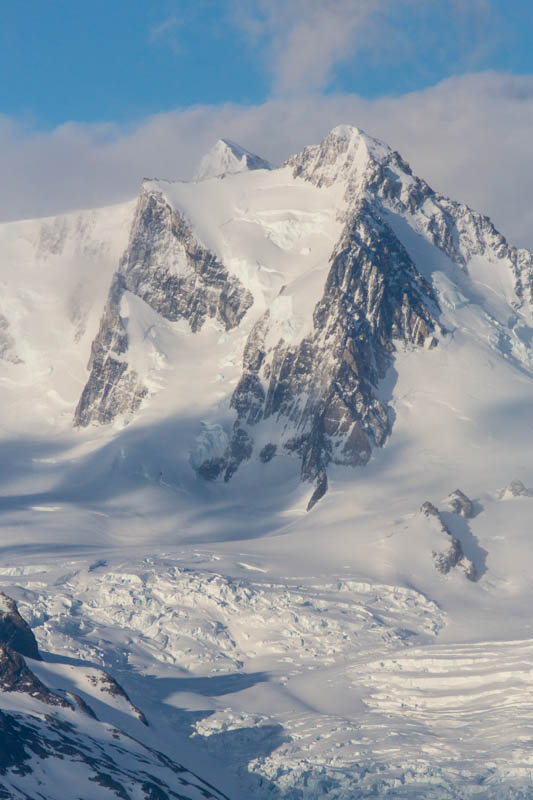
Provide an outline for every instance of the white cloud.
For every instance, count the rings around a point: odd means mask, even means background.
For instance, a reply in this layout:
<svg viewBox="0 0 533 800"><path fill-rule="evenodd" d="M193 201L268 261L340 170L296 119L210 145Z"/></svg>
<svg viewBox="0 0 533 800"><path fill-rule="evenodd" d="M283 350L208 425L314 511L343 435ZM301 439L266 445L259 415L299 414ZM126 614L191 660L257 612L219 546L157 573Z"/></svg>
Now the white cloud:
<svg viewBox="0 0 533 800"><path fill-rule="evenodd" d="M183 19L179 18L174 13L159 23L151 27L149 31L148 38L149 43L154 44L163 44L170 47L175 52L179 51L177 36L178 29L182 27L184 23Z"/></svg>
<svg viewBox="0 0 533 800"><path fill-rule="evenodd" d="M354 59L355 53L364 50L374 62L386 59L395 70L406 61L422 72L426 60L441 62L454 72L468 64L470 70L491 45L496 14L492 0L441 0L437 3L433 0L232 0L235 22L248 37L253 53L262 52L265 66L272 79L272 92L274 96L324 89L331 84L337 66ZM406 17L415 25L408 35L405 24ZM447 35L440 30L443 20Z"/></svg>
<svg viewBox="0 0 533 800"><path fill-rule="evenodd" d="M533 204L530 199L533 176L531 133L533 126L533 77L516 77L491 72L449 79L429 89L395 98L365 100L353 95L313 95L271 100L262 105L247 107L231 105L193 108L150 117L135 127L66 124L51 132L32 132L0 117L0 172L3 181L0 196L0 220L57 213L69 209L107 204L134 195L142 177L189 178L202 154L222 135L231 138L277 163L306 144L317 142L340 121L356 124L392 144L411 164L415 172L439 190L490 215L499 229L513 242L533 247Z"/></svg>
<svg viewBox="0 0 533 800"><path fill-rule="evenodd" d="M344 61L358 44L358 36L363 34L372 17L389 0L257 0L256 5L237 1L238 9L236 18L255 44L266 38L267 61L272 67L275 92L280 93L322 88L328 83L335 63Z"/></svg>

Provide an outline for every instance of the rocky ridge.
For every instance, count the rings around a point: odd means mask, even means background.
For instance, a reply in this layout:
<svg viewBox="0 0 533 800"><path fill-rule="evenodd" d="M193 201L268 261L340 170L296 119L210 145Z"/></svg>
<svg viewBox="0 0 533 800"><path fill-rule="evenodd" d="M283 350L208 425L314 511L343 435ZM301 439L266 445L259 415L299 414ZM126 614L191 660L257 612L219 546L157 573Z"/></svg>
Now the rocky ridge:
<svg viewBox="0 0 533 800"><path fill-rule="evenodd" d="M83 698L71 692L52 691L33 673L15 645L28 652L28 636L16 638L4 619L0 632L0 694L19 694L26 698L26 711L0 710L0 798L23 797L33 800L44 797L70 798L81 787L75 781L87 782L84 796L91 796L91 786L99 785L98 796L127 800L137 797L147 800L181 800L200 797L206 800L222 800L225 796L182 766L156 750L145 746L113 726L99 720ZM142 712L132 704L128 696L112 676L102 671L102 675L89 681L101 691L121 698L128 703L141 723L148 724ZM19 613L15 602L2 592L0 601L7 610L3 617L14 619L17 626L33 634ZM72 785L54 786L54 759L67 764ZM45 714L40 704L54 708ZM62 710L68 711L67 718L61 715ZM69 702L62 694L74 702Z"/></svg>
<svg viewBox="0 0 533 800"><path fill-rule="evenodd" d="M75 796L151 800L228 800L226 796L162 753L147 747L111 726L90 719L86 726L69 721L58 715L46 715L14 713L0 711L0 798L24 797L30 800L46 797L63 800ZM68 780L58 785L55 776L59 768Z"/></svg>
<svg viewBox="0 0 533 800"><path fill-rule="evenodd" d="M27 694L46 704L73 708L64 698L48 689L30 669L27 665L24 656L37 660L42 660L40 655L35 637L30 627L20 614L16 602L4 592L0 592L0 692L19 692Z"/></svg>
<svg viewBox="0 0 533 800"><path fill-rule="evenodd" d="M475 565L465 554L460 541L452 532L443 520L441 514L436 506L428 500L421 505L420 511L437 530L449 538L448 548L440 552L433 551L433 557L436 568L440 573L447 574L453 569L459 567L464 573L467 578L472 581L476 581L478 577Z"/></svg>
<svg viewBox="0 0 533 800"><path fill-rule="evenodd" d="M518 479L513 479L510 484L499 493L500 498L503 499L521 497L533 497L533 489L527 488L522 481Z"/></svg>
<svg viewBox="0 0 533 800"><path fill-rule="evenodd" d="M443 253L465 275L475 254L506 264L514 278L515 308L531 297L533 255L509 246L487 218L442 196L417 177L402 157L383 143L350 126L338 126L321 142L289 158L285 165L295 178L322 187L340 186L343 199L337 213L343 224L342 234L332 250L321 292L316 295L311 325L298 340L288 341L269 308L256 317L244 347L242 373L229 403L236 415L225 452L209 456L194 467L203 479L229 481L241 464L255 454L257 426L264 422L275 423L270 442L262 442L257 454L265 464L279 453L293 453L300 459L302 480L316 483L310 507L326 492L328 464L361 466L367 463L374 447L382 447L390 433L392 416L386 400L380 396L379 385L392 362L396 348L434 347L447 332L440 322L440 305L428 278L419 271L397 231L398 218ZM130 295L139 299L166 321L186 319L193 334L210 318L225 332L239 327L253 302L252 295L216 255L201 244L191 225L149 181L141 193L128 247L112 285L99 332L93 344L88 381L76 410L75 423L81 426L131 418L150 390L128 359L129 337L127 303Z"/></svg>
<svg viewBox="0 0 533 800"><path fill-rule="evenodd" d="M41 660L36 639L28 623L23 619L18 610L16 602L2 591L0 591L0 642L22 656L37 660Z"/></svg>
<svg viewBox="0 0 533 800"><path fill-rule="evenodd" d="M453 512L461 515L467 519L470 519L475 516L475 511L474 504L466 494L459 489L455 489L447 498L447 501Z"/></svg>
<svg viewBox="0 0 533 800"><path fill-rule="evenodd" d="M328 186L341 180L345 187L345 196L348 206L360 195L364 195L391 211L407 218L414 229L437 247L455 263L467 270L468 261L475 255L487 255L496 260L506 259L515 280L515 290L519 304L525 301L532 302L533 280L533 254L527 250L511 246L502 234L498 232L489 218L456 201L450 199L433 190L424 180L414 175L408 163L385 143L352 126L342 125L336 128L318 145L310 146L287 160L286 164L292 168L295 174L319 186Z"/></svg>
<svg viewBox="0 0 533 800"><path fill-rule="evenodd" d="M93 343L88 367L90 374L75 412L75 426L86 426L92 422L108 424L118 416L129 419L149 392L138 373L128 362L129 335L127 310L123 305L128 292L142 301L165 320L172 321L186 319L193 333L201 329L207 319L214 319L226 330L236 327L252 303L252 296L212 253L201 245L194 236L186 220L166 202L162 195L146 182L140 194L127 250L114 277L97 335Z"/></svg>
<svg viewBox="0 0 533 800"><path fill-rule="evenodd" d="M29 668L21 655L3 644L0 644L0 691L7 692L22 692L49 705L61 706L67 708L73 707L59 695L53 692L44 685Z"/></svg>
<svg viewBox="0 0 533 800"><path fill-rule="evenodd" d="M282 338L266 351L264 343L271 336L268 310L251 333L244 353L244 373L231 401L239 416L225 466L224 478L228 479L235 470L235 450L242 461L252 452L251 437L243 424L250 425L274 415L287 420L295 434L282 437L284 447L301 455L303 480L318 480L310 505L323 495L328 482L324 474L328 463L362 465L368 461L373 446L382 446L391 430L388 408L376 398L376 388L391 362L395 346L435 346L438 340L433 332L447 333L438 323L440 307L431 287L418 271L389 222L390 214L409 219L410 225L466 272L469 260L477 254L506 260L515 280L516 304L532 299L533 257L529 252L511 247L487 218L434 192L426 182L414 176L408 164L385 144L347 125L333 130L320 145L309 147L286 161L295 175L321 187L341 182L345 188L344 232L332 255L324 293L313 313L314 332L296 347L287 347Z"/></svg>
<svg viewBox="0 0 533 800"><path fill-rule="evenodd" d="M257 323L248 340L244 354L244 373L230 401L238 416L232 444L238 439L249 441L250 436L245 427L271 417L290 422L281 446L301 456L303 480L318 480L323 487L326 468L331 463L358 466L367 463L373 447L383 445L391 426L388 408L378 399L376 389L391 363L395 340L414 346L434 346L437 341L434 335L438 305L432 289L419 273L405 249L386 222L365 199L356 204L331 259L331 266L322 297L314 309L312 333L295 346L285 344L283 339L267 350L265 345L270 319L269 310ZM234 471L235 460L230 457L225 476L226 481Z"/></svg>
<svg viewBox="0 0 533 800"><path fill-rule="evenodd" d="M109 673L103 672L98 675L89 675L88 678L91 684L96 687L102 692L107 693L114 697L122 698L129 706L135 715L146 727L150 726L145 715L137 706L133 704L129 696L118 682Z"/></svg>

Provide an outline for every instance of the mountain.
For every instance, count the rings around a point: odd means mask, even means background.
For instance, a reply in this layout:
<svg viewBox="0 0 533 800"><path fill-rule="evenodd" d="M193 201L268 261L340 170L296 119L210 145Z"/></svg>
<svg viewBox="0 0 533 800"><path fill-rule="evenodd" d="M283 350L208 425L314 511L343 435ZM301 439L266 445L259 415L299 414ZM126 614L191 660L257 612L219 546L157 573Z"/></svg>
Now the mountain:
<svg viewBox="0 0 533 800"><path fill-rule="evenodd" d="M32 664L33 672L13 641L7 645L0 631L0 681L3 709L0 713L0 795L5 798L25 797L70 798L81 793L86 797L129 798L131 793L145 800L170 800L174 798L202 798L206 800L223 800L226 796L161 753L142 745L138 740L118 729L114 723L120 715L137 717L145 725L149 724L114 679L102 671L69 666ZM46 679L67 687L78 684L84 697L65 688L51 690L37 677L36 672L44 673ZM4 595L2 601L9 609L9 614L15 625L25 624L13 600ZM87 701L95 704L103 718L97 716ZM62 774L62 781L53 780L54 771ZM34 638L35 655L40 659Z"/></svg>
<svg viewBox="0 0 533 800"><path fill-rule="evenodd" d="M496 261L514 282L510 306L529 296L533 263L529 255L509 247L487 219L434 193L391 149L354 128L339 126L321 144L291 158L281 170L247 175L212 186L144 182L131 230L130 241L113 282L98 335L93 342L89 378L75 413L77 426L130 418L150 395L158 364L170 360L159 336L173 336L163 322L185 321L194 335L211 319L235 341L246 331L246 345L233 347L242 360L242 372L229 402L235 417L225 446L194 460L198 473L206 479L231 478L242 463L258 455L265 463L282 451L299 456L302 479L316 481L316 498L326 492L328 465L366 465L374 448L382 446L391 432L391 408L379 398L379 387L398 347L435 348L448 331L440 324L441 310L426 264L416 265L405 241L406 234L422 237L433 247L433 257L462 269L476 257ZM255 275L247 273L254 258L258 266Z"/></svg>
<svg viewBox="0 0 533 800"><path fill-rule="evenodd" d="M202 159L193 177L198 181L240 172L247 170L256 170L271 169L272 165L269 162L228 139L220 139Z"/></svg>
<svg viewBox="0 0 533 800"><path fill-rule="evenodd" d="M3 600L0 635L28 638L27 619L44 661L19 653L42 686L68 704L43 712L17 690L0 694L4 728L33 753L40 780L50 787L57 764L45 741L63 749L65 774L79 775L82 745L109 754L109 776L133 799L143 787L131 752L146 760L161 792L188 795L173 779L182 763L186 781L205 781L233 799L336 800L349 797L525 799L530 791L531 660L531 546L533 375L532 253L513 247L486 217L434 190L391 148L355 127L341 125L276 168L230 142L218 142L191 182L144 180L137 198L115 207L0 225L0 269L2 276L0 388L2 558L0 588L17 601L20 613ZM114 710L99 706L101 681L124 687ZM22 759L5 764L4 780L13 794ZM73 693L96 713L96 722L71 703ZM84 796L97 798L111 787L97 783ZM73 745L62 720L80 727ZM106 724L118 729L115 753ZM20 784L20 791L37 796L33 783ZM38 724L13 714L41 714Z"/></svg>

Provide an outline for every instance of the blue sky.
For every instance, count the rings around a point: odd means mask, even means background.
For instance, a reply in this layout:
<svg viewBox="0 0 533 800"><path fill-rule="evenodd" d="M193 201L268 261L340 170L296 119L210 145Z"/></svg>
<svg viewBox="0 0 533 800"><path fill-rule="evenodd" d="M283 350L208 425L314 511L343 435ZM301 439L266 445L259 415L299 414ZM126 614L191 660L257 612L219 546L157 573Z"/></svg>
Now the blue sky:
<svg viewBox="0 0 533 800"><path fill-rule="evenodd" d="M424 89L449 76L491 69L519 74L533 74L533 2L521 0L355 0L198 0L194 3L171 0L91 0L24 0L3 4L0 13L0 69L4 79L0 86L0 113L26 121L36 128L51 128L69 120L80 122L114 121L120 123L135 122L151 114L199 104L259 104L271 97L304 92L352 93L369 98ZM333 23L324 32L324 20Z"/></svg>

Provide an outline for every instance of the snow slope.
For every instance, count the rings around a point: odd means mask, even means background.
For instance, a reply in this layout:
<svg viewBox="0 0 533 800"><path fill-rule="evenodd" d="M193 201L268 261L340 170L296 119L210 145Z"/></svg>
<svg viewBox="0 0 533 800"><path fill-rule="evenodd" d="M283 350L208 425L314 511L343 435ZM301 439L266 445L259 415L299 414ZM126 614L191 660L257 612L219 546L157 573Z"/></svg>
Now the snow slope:
<svg viewBox="0 0 533 800"><path fill-rule="evenodd" d="M80 673L101 666L112 673L151 722L149 731L119 708L122 729L184 764L234 798L425 798L530 798L532 673L531 496L502 491L516 478L533 487L532 314L529 299L528 254L513 250L483 219L461 205L427 193L382 144L342 126L329 142L294 157L281 170L253 170L191 183L147 182L145 191L157 191L185 218L194 234L252 294L254 302L239 325L228 331L211 319L195 334L185 320L167 320L132 292L120 309L130 338L128 357L150 390L136 415L108 426L72 430L71 421L111 276L126 245L134 204L42 222L14 223L0 228L1 273L5 286L6 344L0 373L3 422L1 586L18 601L44 652L43 680L53 687L76 686L80 694L93 691ZM328 277L329 261L354 201L362 193L379 203L380 213L434 293L439 306L437 346L418 347L396 341L393 364L375 390L392 412L391 434L365 467L330 467L328 493L306 513L311 487L301 482L295 455L282 451L265 464L258 453L273 437L280 419L263 419L257 426L253 456L227 483L203 481L194 470L207 456L225 452L236 416L229 403L242 371L242 353L251 330L267 309L272 317L271 342L298 343L311 330L313 310ZM451 539L418 510L425 501L431 501L477 571L471 582L457 567L442 575L433 556L446 550ZM446 498L458 487L473 501L473 517L455 514ZM83 312L73 311L72 290L83 284Z"/></svg>
<svg viewBox="0 0 533 800"><path fill-rule="evenodd" d="M227 139L219 139L211 150L202 158L195 173L195 180L204 180L208 178L218 177L248 170L261 169L271 169L271 165L264 159L252 153L236 143Z"/></svg>
<svg viewBox="0 0 533 800"><path fill-rule="evenodd" d="M94 337L112 273L126 245L135 203L129 202L117 206L74 213L58 217L9 223L0 226L1 277L2 285L0 312L0 398L4 436L15 430L28 430L63 421L70 423L73 405L83 385L91 342Z"/></svg>

